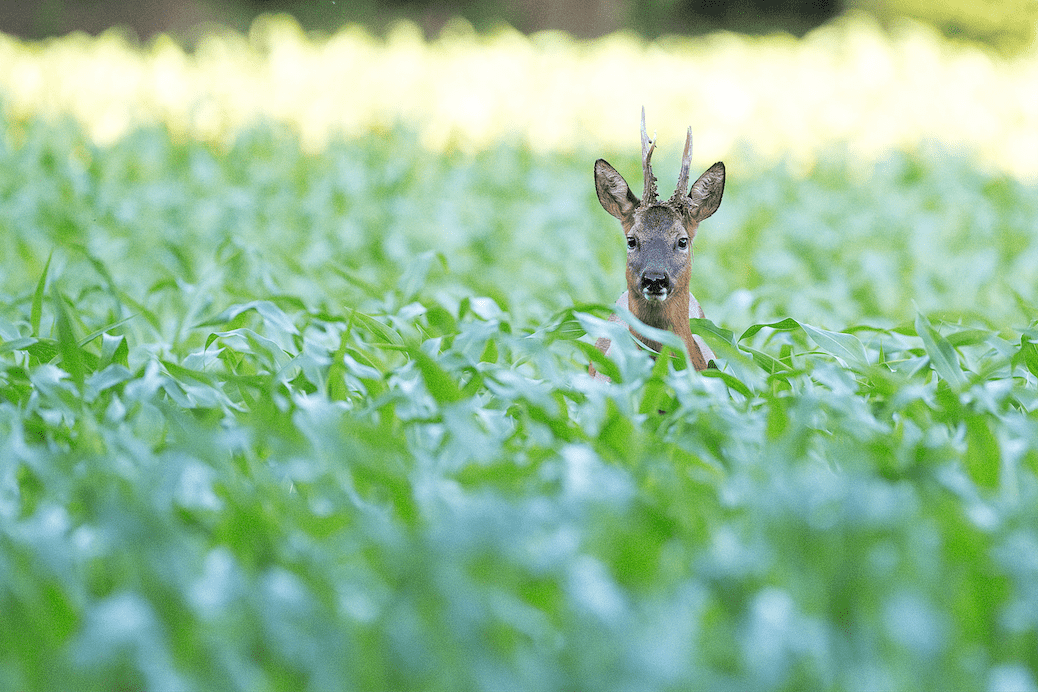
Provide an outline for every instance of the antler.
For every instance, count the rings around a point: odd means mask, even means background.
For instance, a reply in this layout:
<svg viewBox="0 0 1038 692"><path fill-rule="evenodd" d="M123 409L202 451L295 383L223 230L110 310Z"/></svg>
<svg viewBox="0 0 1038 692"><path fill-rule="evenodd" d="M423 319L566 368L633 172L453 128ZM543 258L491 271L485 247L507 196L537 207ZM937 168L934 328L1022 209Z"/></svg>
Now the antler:
<svg viewBox="0 0 1038 692"><path fill-rule="evenodd" d="M686 141L682 158L679 176L677 186L672 201L679 202L687 201L692 148L692 130L689 126L687 133Z"/></svg>
<svg viewBox="0 0 1038 692"><path fill-rule="evenodd" d="M656 180L652 173L650 161L652 153L656 145L655 139L650 141L647 133L645 121L645 110L643 105L641 116L641 128L642 160L644 175L644 189L642 201L642 205L644 206L656 203L657 199ZM687 171L686 173L686 184L687 182Z"/></svg>

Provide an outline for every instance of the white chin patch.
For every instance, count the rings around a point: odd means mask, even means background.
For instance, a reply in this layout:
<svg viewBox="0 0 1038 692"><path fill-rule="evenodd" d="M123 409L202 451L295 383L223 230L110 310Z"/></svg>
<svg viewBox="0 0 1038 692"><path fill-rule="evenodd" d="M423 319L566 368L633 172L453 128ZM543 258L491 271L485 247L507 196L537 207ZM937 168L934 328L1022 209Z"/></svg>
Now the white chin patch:
<svg viewBox="0 0 1038 692"><path fill-rule="evenodd" d="M667 290L665 289L658 293L651 293L647 289L642 292L644 297L646 301L651 302L655 301L664 302L667 298L669 294Z"/></svg>

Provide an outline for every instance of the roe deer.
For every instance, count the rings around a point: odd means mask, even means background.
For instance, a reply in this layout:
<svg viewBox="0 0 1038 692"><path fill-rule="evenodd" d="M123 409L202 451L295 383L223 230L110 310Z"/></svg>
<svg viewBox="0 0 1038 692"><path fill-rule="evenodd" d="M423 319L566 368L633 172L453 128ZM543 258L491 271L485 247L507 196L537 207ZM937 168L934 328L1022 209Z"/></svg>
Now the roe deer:
<svg viewBox="0 0 1038 692"><path fill-rule="evenodd" d="M685 342L692 365L699 371L706 369L715 356L708 345L690 332L689 317L704 318L701 307L689 291L692 245L699 223L713 214L721 204L726 171L722 162L715 163L688 189L692 142L691 126L688 131L676 191L667 202L659 202L650 160L657 141L648 139L643 106L641 120L642 161L644 184L642 200L635 196L622 176L604 159L597 160L594 169L597 195L604 209L620 221L627 241L627 289L616 303L627 308L647 326L672 331ZM633 335L649 349L659 352L660 343L640 336L629 326ZM597 348L608 356L612 342L601 337L596 343ZM591 365L588 370L593 377L608 379ZM610 321L623 322L613 314Z"/></svg>

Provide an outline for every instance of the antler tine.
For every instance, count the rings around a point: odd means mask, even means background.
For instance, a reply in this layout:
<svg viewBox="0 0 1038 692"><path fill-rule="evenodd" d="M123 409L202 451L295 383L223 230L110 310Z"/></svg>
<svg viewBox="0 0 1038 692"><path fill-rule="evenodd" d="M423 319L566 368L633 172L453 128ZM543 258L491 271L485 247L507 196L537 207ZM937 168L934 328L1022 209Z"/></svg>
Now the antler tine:
<svg viewBox="0 0 1038 692"><path fill-rule="evenodd" d="M686 141L683 153L677 186L674 195L674 200L680 200L687 197L688 193L689 177L691 161L692 145L692 130L689 126L687 133Z"/></svg>
<svg viewBox="0 0 1038 692"><path fill-rule="evenodd" d="M643 105L641 115L641 132L642 154L642 161L644 176L644 189L642 203L644 205L655 203L657 199L656 180L652 173L650 160L656 145L656 139L649 140L645 122L645 110Z"/></svg>

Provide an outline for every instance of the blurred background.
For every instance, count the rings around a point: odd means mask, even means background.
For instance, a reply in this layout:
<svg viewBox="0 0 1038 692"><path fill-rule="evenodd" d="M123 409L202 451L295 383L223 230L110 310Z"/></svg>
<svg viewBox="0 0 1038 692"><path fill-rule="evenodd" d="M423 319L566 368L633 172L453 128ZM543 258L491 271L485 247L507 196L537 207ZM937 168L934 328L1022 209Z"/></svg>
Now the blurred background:
<svg viewBox="0 0 1038 692"><path fill-rule="evenodd" d="M1035 0L750 0L527 0L520 2L497 0L43 0L31 3L6 2L0 5L0 31L25 39L41 39L80 30L94 35L114 26L125 27L143 41L165 32L187 47L216 26L245 32L257 16L264 13L290 13L307 31L333 33L346 24L361 24L377 35L404 18L420 26L428 39L436 36L451 18L463 17L480 32L506 25L526 34L557 29L578 38L594 38L625 29L649 38L670 34L695 35L724 30L750 34L786 32L799 36L847 12L865 13L889 29L904 18L928 24L948 38L983 44L1004 55L1024 50L1034 41L1038 4Z"/></svg>

